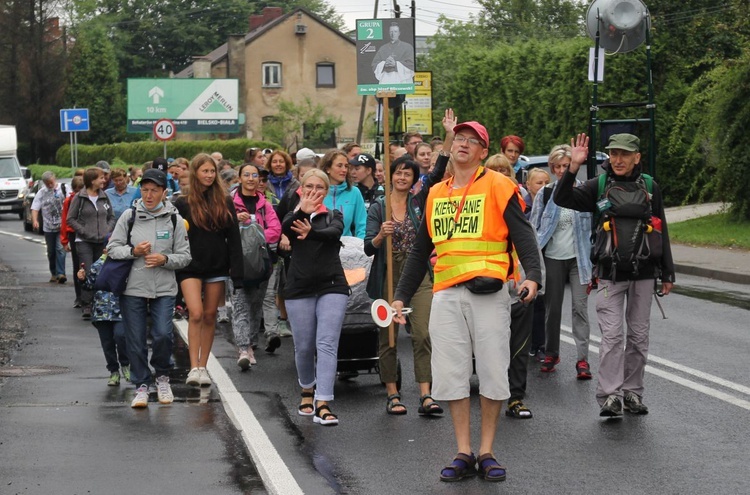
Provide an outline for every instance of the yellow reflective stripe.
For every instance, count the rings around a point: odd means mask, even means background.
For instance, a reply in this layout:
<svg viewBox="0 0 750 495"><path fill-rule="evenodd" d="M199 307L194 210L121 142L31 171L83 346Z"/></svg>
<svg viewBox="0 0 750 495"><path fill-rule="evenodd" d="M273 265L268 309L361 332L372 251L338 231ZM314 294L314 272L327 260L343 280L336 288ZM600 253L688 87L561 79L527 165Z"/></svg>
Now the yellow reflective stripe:
<svg viewBox="0 0 750 495"><path fill-rule="evenodd" d="M485 260L481 260L468 263L464 263L459 265L453 266L444 270L438 271L436 270L434 274L435 285L471 272L479 272L484 276L488 276L493 273L499 274L504 281L507 276L507 268L498 266Z"/></svg>
<svg viewBox="0 0 750 495"><path fill-rule="evenodd" d="M502 252L504 253L473 255L461 255L457 254L441 256L438 257L439 263L444 266L451 266L465 264L477 261L486 260L490 262L503 263L509 263L509 257L507 252Z"/></svg>
<svg viewBox="0 0 750 495"><path fill-rule="evenodd" d="M436 251L439 256L449 251L499 252L502 251L507 251L507 242L477 241L456 239L443 242L436 245Z"/></svg>

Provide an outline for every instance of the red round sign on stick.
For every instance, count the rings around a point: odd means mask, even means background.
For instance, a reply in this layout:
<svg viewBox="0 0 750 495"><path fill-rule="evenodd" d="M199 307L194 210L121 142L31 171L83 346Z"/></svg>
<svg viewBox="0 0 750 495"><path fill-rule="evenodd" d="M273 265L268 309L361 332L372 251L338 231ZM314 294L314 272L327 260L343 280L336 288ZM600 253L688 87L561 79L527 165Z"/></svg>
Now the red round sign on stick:
<svg viewBox="0 0 750 495"><path fill-rule="evenodd" d="M374 321L379 327L384 328L388 327L391 323L396 312L384 299L378 299L373 302L371 308L371 315ZM408 314L412 312L412 308L402 308L402 314Z"/></svg>
<svg viewBox="0 0 750 495"><path fill-rule="evenodd" d="M170 140L174 138L176 134L176 128L174 124L171 120L167 119L161 119L155 122L153 130L154 135L157 139L162 141L166 141Z"/></svg>

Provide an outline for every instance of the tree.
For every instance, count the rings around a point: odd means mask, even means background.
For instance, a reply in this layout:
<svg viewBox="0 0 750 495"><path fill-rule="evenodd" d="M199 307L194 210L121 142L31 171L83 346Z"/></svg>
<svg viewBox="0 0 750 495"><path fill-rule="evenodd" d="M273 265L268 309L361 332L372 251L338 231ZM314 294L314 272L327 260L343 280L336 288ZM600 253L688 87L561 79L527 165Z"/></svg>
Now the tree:
<svg viewBox="0 0 750 495"><path fill-rule="evenodd" d="M4 67L0 87L0 114L3 123L13 124L17 126L20 144L20 153L25 161L51 161L54 156L54 151L61 140L59 129L59 112L66 82L59 76L65 72L66 54L66 37L54 14L59 5L51 0L22 1L18 0L0 0L0 64Z"/></svg>
<svg viewBox="0 0 750 495"><path fill-rule="evenodd" d="M92 130L79 136L79 142L104 144L122 140L125 133L125 115L119 74L114 46L108 37L103 26L94 24L95 21L89 21L89 25L83 26L75 37L75 44L71 52L71 59L67 76L69 82L65 97L67 107L88 107Z"/></svg>
<svg viewBox="0 0 750 495"><path fill-rule="evenodd" d="M485 9L480 12L478 19L478 28L487 31L495 38L505 40L519 40L538 39L551 37L560 38L570 38L583 34L583 17L585 13L585 6L580 2L573 0L476 0Z"/></svg>
<svg viewBox="0 0 750 495"><path fill-rule="evenodd" d="M331 144L331 137L339 127L343 124L343 120L328 113L322 104L314 105L310 97L305 97L300 104L289 100L279 100L277 115L270 119L266 119L262 126L263 139L280 143L287 150L294 148L298 149L304 146L317 147L335 147L335 141Z"/></svg>

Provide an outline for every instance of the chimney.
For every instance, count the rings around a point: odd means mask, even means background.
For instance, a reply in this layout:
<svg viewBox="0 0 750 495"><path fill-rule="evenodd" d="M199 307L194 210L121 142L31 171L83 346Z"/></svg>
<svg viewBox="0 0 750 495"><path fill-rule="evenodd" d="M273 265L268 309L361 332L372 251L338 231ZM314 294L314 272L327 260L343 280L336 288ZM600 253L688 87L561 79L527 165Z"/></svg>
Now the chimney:
<svg viewBox="0 0 750 495"><path fill-rule="evenodd" d="M249 18L249 31L251 32L260 27L277 18L281 17L283 15L283 11L281 7L265 7L260 15L251 15Z"/></svg>
<svg viewBox="0 0 750 495"><path fill-rule="evenodd" d="M200 56L194 56L192 64L194 78L211 78L211 60L206 57Z"/></svg>

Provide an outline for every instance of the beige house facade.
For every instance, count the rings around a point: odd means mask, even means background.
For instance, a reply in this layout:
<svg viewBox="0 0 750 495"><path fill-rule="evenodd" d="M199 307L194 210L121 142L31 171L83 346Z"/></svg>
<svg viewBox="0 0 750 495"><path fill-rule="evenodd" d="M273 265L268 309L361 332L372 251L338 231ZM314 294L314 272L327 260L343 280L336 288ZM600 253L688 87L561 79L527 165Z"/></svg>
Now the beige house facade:
<svg viewBox="0 0 750 495"><path fill-rule="evenodd" d="M342 119L343 123L332 137L327 147L334 147L358 139L365 140L360 131L360 116L362 112L362 97L357 95L356 46L352 40L306 9L298 8L284 15L280 8L266 7L261 15L251 16L249 20L250 31L244 35L230 36L228 42L205 56L195 58L193 64L174 77L236 78L239 82L239 105L245 115L245 123L240 133L251 139L264 139L262 128L264 120L271 119L278 114L279 100L285 100L301 105L308 97L313 105L322 105L330 115ZM376 101L371 97L366 100L364 115L365 126L372 121L376 108ZM298 147L307 146L300 128Z"/></svg>

